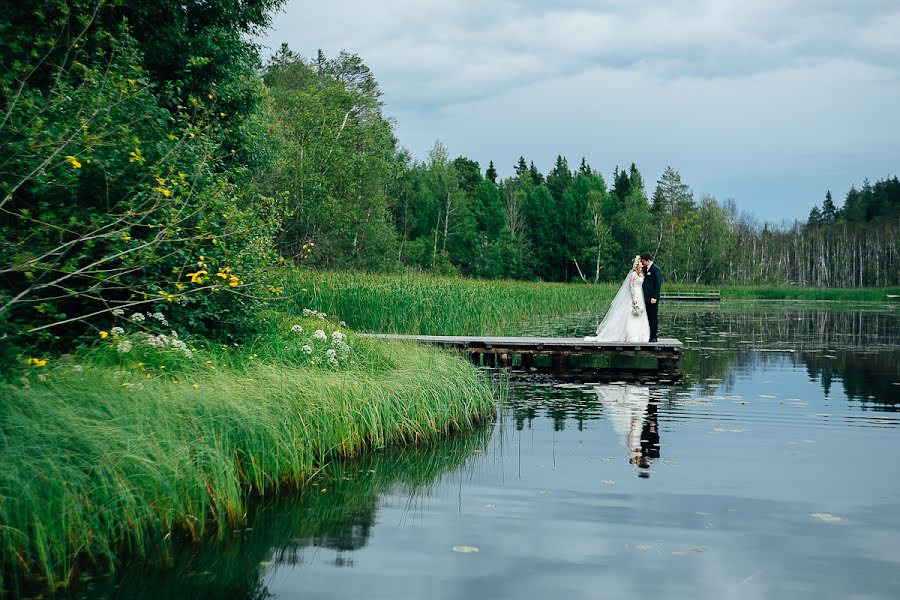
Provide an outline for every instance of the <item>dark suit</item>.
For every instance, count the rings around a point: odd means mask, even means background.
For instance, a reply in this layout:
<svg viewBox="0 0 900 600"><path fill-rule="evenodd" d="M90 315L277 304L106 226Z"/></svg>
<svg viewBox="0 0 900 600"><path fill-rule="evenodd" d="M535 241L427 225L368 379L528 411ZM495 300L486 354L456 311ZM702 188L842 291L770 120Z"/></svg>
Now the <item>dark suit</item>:
<svg viewBox="0 0 900 600"><path fill-rule="evenodd" d="M663 280L661 270L654 262L648 268L644 270L645 276L642 287L650 330L650 341L656 341L658 329L658 309L662 284ZM650 299L656 299L656 303L651 303Z"/></svg>

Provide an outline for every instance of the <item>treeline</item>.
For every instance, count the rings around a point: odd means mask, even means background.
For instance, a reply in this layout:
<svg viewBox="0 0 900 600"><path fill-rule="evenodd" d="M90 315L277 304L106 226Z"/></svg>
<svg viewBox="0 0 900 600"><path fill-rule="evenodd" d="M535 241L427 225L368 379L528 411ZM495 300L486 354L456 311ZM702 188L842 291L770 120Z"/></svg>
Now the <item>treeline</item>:
<svg viewBox="0 0 900 600"><path fill-rule="evenodd" d="M574 167L561 155L546 175L520 157L512 177L500 178L492 161L486 168L467 157L454 157L438 142L424 160L413 159L396 140L394 123L384 115L379 83L358 55L304 58L284 47L264 66L248 37L267 25L278 0L209 3L203 0L38 0L11 5L0 17L0 263L0 350L65 343L95 335L114 311L164 309L170 320L199 335L241 337L251 331L254 313L281 290L270 282L271 267L293 260L335 269L393 270L407 268L478 277L591 282L621 280L635 253L653 251L671 283L790 283L839 286L897 284L898 272L896 178L852 191L841 211L826 204L808 225L775 229L738 213L733 203L695 195L672 167L650 184L635 165L615 169L609 181L583 159Z"/></svg>
<svg viewBox="0 0 900 600"><path fill-rule="evenodd" d="M738 213L734 203L705 196L698 199L671 166L649 187L636 165L614 170L610 181L583 159L574 169L562 155L546 175L521 156L512 177L500 179L492 161L485 168L467 157L455 157L438 141L425 160L413 160L393 136L393 124L382 114L381 93L372 73L355 54L306 60L283 46L262 72L273 101L273 138L280 140L277 165L260 179L261 193L281 197L291 215L282 232L280 247L285 255L306 257L310 241L316 245L309 262L325 267L391 270L405 266L441 273L480 277L595 282L621 279L635 253L653 251L671 283L732 284L741 283L845 286L897 284L898 268L896 178L849 192L844 209L836 210L829 196L815 223L776 227Z"/></svg>

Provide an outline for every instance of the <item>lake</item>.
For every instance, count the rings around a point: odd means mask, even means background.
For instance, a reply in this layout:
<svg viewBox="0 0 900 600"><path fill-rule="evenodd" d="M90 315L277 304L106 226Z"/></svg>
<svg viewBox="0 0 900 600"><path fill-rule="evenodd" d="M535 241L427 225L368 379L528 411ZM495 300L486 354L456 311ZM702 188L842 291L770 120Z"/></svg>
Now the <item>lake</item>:
<svg viewBox="0 0 900 600"><path fill-rule="evenodd" d="M321 471L304 494L265 499L254 506L246 529L201 545L176 545L172 567L132 564L111 577L80 580L69 593L74 597L181 598L575 598L900 598L900 475L894 456L900 444L900 317L891 305L867 308L758 302L715 305L663 305L659 335L684 341L683 380L677 385L502 383L503 397L494 425L424 448L395 449ZM592 331L598 315L574 315L523 324L518 334L584 336Z"/></svg>

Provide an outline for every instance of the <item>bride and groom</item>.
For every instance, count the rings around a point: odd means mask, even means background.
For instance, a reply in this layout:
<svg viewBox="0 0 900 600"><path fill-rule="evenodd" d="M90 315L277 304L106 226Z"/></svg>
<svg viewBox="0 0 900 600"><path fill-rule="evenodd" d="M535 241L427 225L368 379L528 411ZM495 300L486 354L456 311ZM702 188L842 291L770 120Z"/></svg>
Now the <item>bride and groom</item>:
<svg viewBox="0 0 900 600"><path fill-rule="evenodd" d="M660 268L654 264L652 254L646 252L634 257L632 268L612 302L606 315L597 328L596 335L584 338L591 341L657 342L658 308L662 283L662 274Z"/></svg>

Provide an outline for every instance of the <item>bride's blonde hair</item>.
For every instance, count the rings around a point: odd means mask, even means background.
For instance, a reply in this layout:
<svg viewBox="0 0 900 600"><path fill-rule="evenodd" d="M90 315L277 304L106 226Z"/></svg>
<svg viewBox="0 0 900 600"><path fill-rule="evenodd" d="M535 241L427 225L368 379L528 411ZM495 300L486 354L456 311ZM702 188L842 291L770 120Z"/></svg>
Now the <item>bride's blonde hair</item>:
<svg viewBox="0 0 900 600"><path fill-rule="evenodd" d="M641 259L640 255L636 255L633 260L632 270L636 272L639 276L643 274L640 263Z"/></svg>

